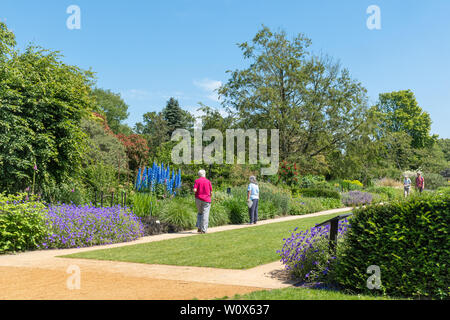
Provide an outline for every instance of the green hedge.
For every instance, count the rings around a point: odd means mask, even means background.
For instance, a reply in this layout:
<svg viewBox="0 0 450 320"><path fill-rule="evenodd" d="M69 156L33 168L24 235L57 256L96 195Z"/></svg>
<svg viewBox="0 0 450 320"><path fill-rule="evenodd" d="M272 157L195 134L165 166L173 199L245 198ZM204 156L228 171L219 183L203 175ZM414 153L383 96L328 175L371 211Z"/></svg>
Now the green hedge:
<svg viewBox="0 0 450 320"><path fill-rule="evenodd" d="M300 189L296 192L304 197L315 197L328 198L341 199L340 193L336 191L332 190L324 189Z"/></svg>
<svg viewBox="0 0 450 320"><path fill-rule="evenodd" d="M46 207L41 203L33 199L24 202L27 195L23 194L16 196L12 195L6 196L0 193L0 254L11 252L31 250L36 249L49 234L45 219L46 215Z"/></svg>
<svg viewBox="0 0 450 320"><path fill-rule="evenodd" d="M346 246L342 256L338 257L338 262L336 268L336 278L339 284L347 288L361 292L371 292L366 288L367 280L370 275L366 273L369 266L376 265L380 267L381 273L381 282L383 293L394 296L429 298L449 298L449 288L450 280L448 270L448 264L450 260L450 245L448 232L450 223L450 195L422 195L413 197L407 201L392 202L386 205L378 205L356 210L345 242Z"/></svg>

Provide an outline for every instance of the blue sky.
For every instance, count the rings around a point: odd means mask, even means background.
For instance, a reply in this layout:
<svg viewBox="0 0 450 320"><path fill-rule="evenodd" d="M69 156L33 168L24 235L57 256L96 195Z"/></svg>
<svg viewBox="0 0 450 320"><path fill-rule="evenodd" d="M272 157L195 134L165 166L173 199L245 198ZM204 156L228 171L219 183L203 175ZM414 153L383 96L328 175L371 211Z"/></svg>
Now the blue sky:
<svg viewBox="0 0 450 320"><path fill-rule="evenodd" d="M167 1L39 0L0 0L0 17L15 33L21 49L31 43L62 52L65 62L96 71L98 86L121 94L129 106L130 117L127 122L131 125L140 120L144 112L162 110L170 96L178 98L182 107L192 111L197 109L199 102L215 107L221 106L212 90L229 78L225 71L244 67L245 63L236 43L250 41L263 24L274 30L284 29L291 36L304 32L313 41L312 50L316 53L328 54L350 70L352 77L360 81L368 90L370 101L375 104L379 93L408 89L414 92L421 107L432 115L432 132L443 138L450 138L450 21L450 0L418 1L347 0L343 1L327 0L308 1L300 0L240 0L187 0ZM81 10L81 30L70 30L66 27L67 9L71 5L78 5ZM381 11L381 30L369 30L365 24L369 16L366 11L370 5L377 5Z"/></svg>

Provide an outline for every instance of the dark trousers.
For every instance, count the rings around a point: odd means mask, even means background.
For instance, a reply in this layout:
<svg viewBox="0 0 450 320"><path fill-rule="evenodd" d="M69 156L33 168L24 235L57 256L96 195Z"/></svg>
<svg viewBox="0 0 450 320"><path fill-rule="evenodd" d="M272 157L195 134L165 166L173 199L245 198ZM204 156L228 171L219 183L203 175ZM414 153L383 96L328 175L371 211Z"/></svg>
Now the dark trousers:
<svg viewBox="0 0 450 320"><path fill-rule="evenodd" d="M250 223L256 223L258 220L258 199L254 199L253 202L253 204L251 208L249 208Z"/></svg>

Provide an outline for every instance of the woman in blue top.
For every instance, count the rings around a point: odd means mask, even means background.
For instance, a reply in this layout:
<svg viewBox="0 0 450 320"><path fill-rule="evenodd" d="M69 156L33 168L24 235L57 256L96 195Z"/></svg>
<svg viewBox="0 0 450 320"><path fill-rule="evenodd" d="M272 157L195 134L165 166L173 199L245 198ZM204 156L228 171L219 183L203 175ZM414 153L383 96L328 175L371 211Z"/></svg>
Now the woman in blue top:
<svg viewBox="0 0 450 320"><path fill-rule="evenodd" d="M249 178L250 182L250 183L248 187L248 195L247 200L249 208L250 224L256 224L258 219L258 208L259 192L259 188L257 182L256 177L252 176Z"/></svg>

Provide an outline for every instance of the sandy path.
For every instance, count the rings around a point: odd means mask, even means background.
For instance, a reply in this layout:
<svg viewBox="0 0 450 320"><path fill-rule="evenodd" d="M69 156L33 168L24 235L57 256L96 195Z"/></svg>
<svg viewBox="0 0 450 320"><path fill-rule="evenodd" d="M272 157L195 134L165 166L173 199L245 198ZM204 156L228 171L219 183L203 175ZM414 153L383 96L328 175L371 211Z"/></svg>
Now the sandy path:
<svg viewBox="0 0 450 320"><path fill-rule="evenodd" d="M79 252L137 244L196 235L195 230L176 234L167 234L145 237L133 242L79 249L53 250L28 252L15 255L0 256L0 299L59 299L70 300L74 299L101 300L130 299L157 300L206 299L243 294L258 290L280 288L291 286L292 282L288 281L282 271L283 267L279 262L272 263L247 270L240 270L143 264L120 262L57 258L59 256ZM284 217L260 222L259 225L287 221L328 214L349 211L348 207L308 215ZM71 266L77 266L80 271L80 290L68 290L67 281L71 276L66 270ZM256 227L251 225L231 225L208 229L210 233L235 229Z"/></svg>

